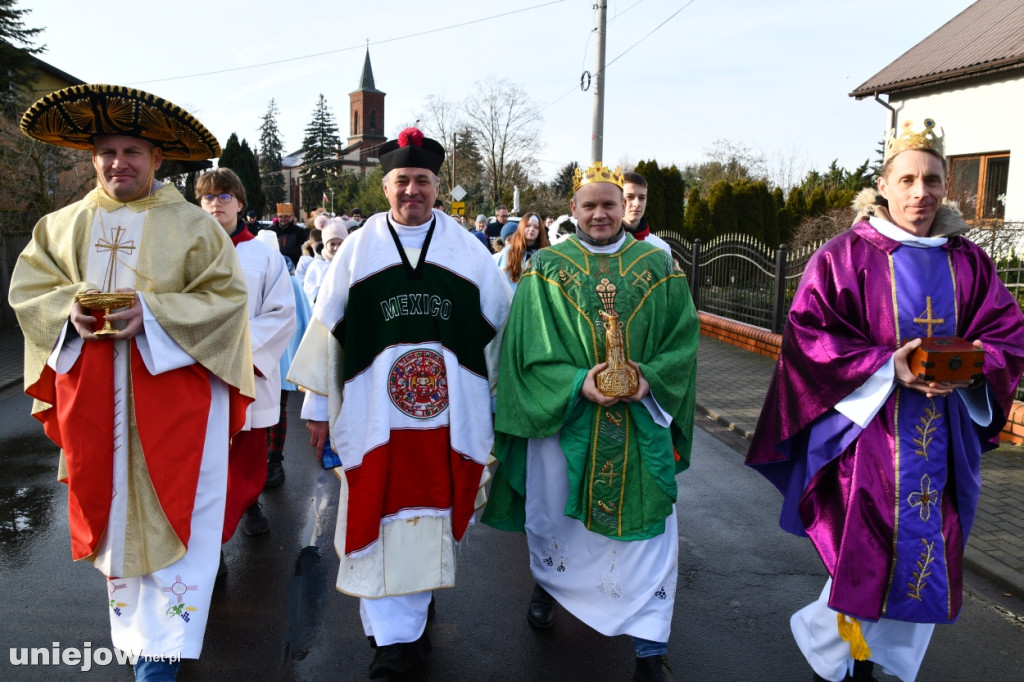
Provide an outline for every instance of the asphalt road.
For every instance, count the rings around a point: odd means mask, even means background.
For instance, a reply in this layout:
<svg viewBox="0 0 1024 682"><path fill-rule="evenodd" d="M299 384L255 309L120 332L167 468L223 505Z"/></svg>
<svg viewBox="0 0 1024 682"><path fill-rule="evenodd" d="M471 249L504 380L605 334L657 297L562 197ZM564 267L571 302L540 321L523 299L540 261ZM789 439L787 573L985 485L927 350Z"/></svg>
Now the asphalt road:
<svg viewBox="0 0 1024 682"><path fill-rule="evenodd" d="M809 542L785 534L776 526L779 498L773 487L741 464L745 441L698 414L692 468L679 477L680 575L669 660L679 678L691 680L810 680L811 674L789 635L788 615L816 597L826 576ZM251 539L240 532L224 547L230 574L215 595L202 658L184 663L179 680L364 680L372 653L361 630L357 601L332 589L338 562L333 549L332 477L322 475L306 444L297 400L292 401L285 463L287 479L283 487L264 493L263 502L273 530L267 535ZM70 558L64 489L56 480L57 453L29 414L30 402L13 390L0 395L0 676L1 680L132 679L130 667L110 665L83 672L73 665L16 666L5 652L20 647L110 647L104 578L90 565L74 565ZM436 592L437 618L428 631L435 647L421 680L630 680L634 662L629 637L603 638L562 611L553 630L535 634L523 617L532 587L524 537L478 526L471 528L460 549L457 587ZM968 574L963 615L956 625L938 627L919 677L923 680L1013 680L1024 670L1024 601L1000 593L981 579Z"/></svg>

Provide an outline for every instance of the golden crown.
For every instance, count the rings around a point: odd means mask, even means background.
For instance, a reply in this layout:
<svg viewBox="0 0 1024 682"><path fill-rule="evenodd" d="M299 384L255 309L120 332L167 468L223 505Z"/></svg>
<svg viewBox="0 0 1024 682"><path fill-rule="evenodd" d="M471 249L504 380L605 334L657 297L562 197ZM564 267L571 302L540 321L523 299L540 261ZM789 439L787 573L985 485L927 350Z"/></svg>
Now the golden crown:
<svg viewBox="0 0 1024 682"><path fill-rule="evenodd" d="M909 150L931 150L944 157L944 134L940 127L938 136L935 131L935 121L929 117L923 120L924 130L916 133L912 128L913 124L911 120L904 121L899 131L893 129L886 143L884 161L888 161L892 157L901 152Z"/></svg>
<svg viewBox="0 0 1024 682"><path fill-rule="evenodd" d="M578 167L574 170L573 181L573 189L574 193L580 189L580 187L586 184L598 182L605 182L614 184L622 188L625 182L620 166L613 171L609 168L603 166L602 161L595 162L585 169Z"/></svg>

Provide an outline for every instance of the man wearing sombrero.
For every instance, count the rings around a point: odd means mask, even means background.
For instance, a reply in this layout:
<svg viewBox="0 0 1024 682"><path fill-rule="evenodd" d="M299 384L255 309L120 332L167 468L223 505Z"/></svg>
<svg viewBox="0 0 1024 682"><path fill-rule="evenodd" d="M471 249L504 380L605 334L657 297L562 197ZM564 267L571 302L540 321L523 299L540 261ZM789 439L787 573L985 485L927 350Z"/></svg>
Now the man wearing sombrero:
<svg viewBox="0 0 1024 682"><path fill-rule="evenodd" d="M220 156L218 142L201 123L172 103L142 91L111 85L80 85L55 92L34 103L20 122L24 134L43 142L91 151L99 185L80 201L41 218L15 268L9 297L25 336L25 391L36 400L32 411L62 450L59 477L67 484L73 559L90 561L107 576L112 640L117 648L144 656L135 667L137 679L173 679L179 665L167 659L199 657L218 563L227 488L228 438L242 426L254 389L244 276L226 234L208 214L186 201L175 188L153 179L162 159L195 160ZM102 334L104 320L119 332Z"/></svg>

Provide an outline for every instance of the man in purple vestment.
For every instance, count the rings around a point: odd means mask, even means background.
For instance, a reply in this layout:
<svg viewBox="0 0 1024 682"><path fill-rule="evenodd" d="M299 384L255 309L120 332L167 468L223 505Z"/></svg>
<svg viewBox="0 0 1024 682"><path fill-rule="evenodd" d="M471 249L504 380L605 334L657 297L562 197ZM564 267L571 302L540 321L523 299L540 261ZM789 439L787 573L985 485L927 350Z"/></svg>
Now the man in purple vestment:
<svg viewBox="0 0 1024 682"><path fill-rule="evenodd" d="M920 133L909 120L888 141L878 191L866 190L859 198L860 215L852 228L823 245L808 265L790 310L779 360L746 461L776 485L784 496L780 524L786 531L810 537L830 576L820 597L791 618L793 633L817 680L872 679L873 661L903 680L914 680L936 623L951 623L960 615L962 554L974 517L980 489L980 455L996 444L1024 365L1024 320L1017 302L996 276L994 264L981 249L960 235L968 228L943 202L948 185L942 138L929 118ZM911 372L907 358L925 337L958 336L985 350L983 378L970 382L923 381Z"/></svg>

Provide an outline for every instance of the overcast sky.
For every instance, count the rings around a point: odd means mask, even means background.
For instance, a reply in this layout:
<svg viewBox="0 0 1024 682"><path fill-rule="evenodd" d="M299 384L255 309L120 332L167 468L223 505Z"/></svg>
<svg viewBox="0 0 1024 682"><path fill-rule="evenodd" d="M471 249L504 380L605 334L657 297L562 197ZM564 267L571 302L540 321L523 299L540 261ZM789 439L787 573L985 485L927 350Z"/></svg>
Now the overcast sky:
<svg viewBox="0 0 1024 682"><path fill-rule="evenodd" d="M186 108L210 128L223 145L232 131L256 146L269 99L276 99L286 153L298 149L320 92L324 94L345 139L348 129L348 93L358 88L367 39L377 88L386 92L385 133L390 137L420 117L429 94L462 101L476 82L494 76L521 85L543 118L537 155L545 180L570 160L589 163L594 95L580 90L581 73L595 70L596 15L592 0L509 0L499 3L458 0L357 3L328 0L240 0L149 2L105 0L21 0L16 8L31 10L25 25L44 28L38 42L47 44L42 59L83 81L140 87ZM660 165L699 163L715 140L724 139L764 153L776 166L796 163L800 170L823 169L834 159L851 169L873 155L886 123L886 109L872 100L855 101L847 94L972 3L961 0L608 0L608 18L604 158L610 164L655 158Z"/></svg>

